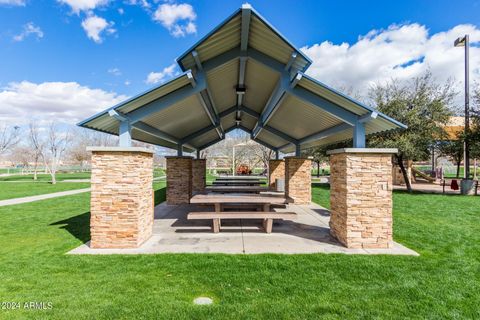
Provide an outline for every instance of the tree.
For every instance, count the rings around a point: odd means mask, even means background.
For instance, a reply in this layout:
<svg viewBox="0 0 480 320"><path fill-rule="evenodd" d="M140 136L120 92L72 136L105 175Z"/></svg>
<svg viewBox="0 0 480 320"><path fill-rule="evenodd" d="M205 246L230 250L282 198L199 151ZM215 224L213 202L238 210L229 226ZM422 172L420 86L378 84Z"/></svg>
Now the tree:
<svg viewBox="0 0 480 320"><path fill-rule="evenodd" d="M75 138L72 142L71 146L68 150L68 158L74 161L79 163L82 168L87 161L91 158L91 153L87 151L87 146L114 146L117 144L117 140L114 136L104 133L82 128L78 128L75 132Z"/></svg>
<svg viewBox="0 0 480 320"><path fill-rule="evenodd" d="M44 153L45 142L41 138L39 129L37 125L32 121L29 125L29 145L32 151L32 155L33 155L32 159L34 163L34 180L37 180L37 172L39 160L42 159L46 168Z"/></svg>
<svg viewBox="0 0 480 320"><path fill-rule="evenodd" d="M56 124L52 122L47 129L46 133L43 136L35 123L30 123L30 142L33 148L38 155L38 157L43 159L43 161L51 176L51 183L56 185L56 173L60 162L70 142L70 136L68 132L64 133L60 132L60 131Z"/></svg>
<svg viewBox="0 0 480 320"><path fill-rule="evenodd" d="M273 158L275 152L271 149L259 144L257 144L253 146L253 150L257 158L262 162L264 170L268 169L269 164L269 160Z"/></svg>
<svg viewBox="0 0 480 320"><path fill-rule="evenodd" d="M460 172L460 168L461 162L463 158L463 149L464 147L463 140L459 135L458 139L449 141L443 141L439 143L438 148L440 152L442 155L450 157L455 163L457 168L456 173L456 177L459 178Z"/></svg>
<svg viewBox="0 0 480 320"><path fill-rule="evenodd" d="M320 163L328 161L329 159L327 152L330 148L322 147L316 147L305 150L304 152L306 156L311 156L313 161L316 163L317 167L317 177L321 176L320 175Z"/></svg>
<svg viewBox="0 0 480 320"><path fill-rule="evenodd" d="M368 140L369 146L388 148L398 148L399 152L395 155L395 159L401 169L408 191L412 190L403 161L411 160L415 161L428 159L430 151L436 140L442 140L446 135L444 128L452 114L451 105L456 94L452 81L447 81L443 84L439 85L428 70L422 75L403 83L393 80L383 85L375 85L370 92L370 97L378 110L408 126L407 130L390 131L376 136Z"/></svg>
<svg viewBox="0 0 480 320"><path fill-rule="evenodd" d="M70 141L70 137L69 132L64 133L60 132L58 128L55 123L51 123L48 129L46 141L45 146L44 158L46 158L46 163L48 167L51 178L51 183L56 185L56 174L58 166L62 157L65 152Z"/></svg>
<svg viewBox="0 0 480 320"><path fill-rule="evenodd" d="M15 146L20 140L19 127L17 126L9 126L4 123L5 124L0 124L0 154L2 154L7 150Z"/></svg>
<svg viewBox="0 0 480 320"><path fill-rule="evenodd" d="M480 157L480 84L476 83L473 94L473 102L471 110L471 121L469 138L470 152L470 156L477 161ZM474 175L476 178L476 166L474 169Z"/></svg>

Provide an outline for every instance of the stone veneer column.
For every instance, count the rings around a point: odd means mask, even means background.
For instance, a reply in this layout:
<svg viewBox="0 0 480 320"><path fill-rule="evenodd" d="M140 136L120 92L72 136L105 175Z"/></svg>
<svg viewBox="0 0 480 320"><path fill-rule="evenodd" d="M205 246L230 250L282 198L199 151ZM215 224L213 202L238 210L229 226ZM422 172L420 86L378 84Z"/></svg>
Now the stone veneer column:
<svg viewBox="0 0 480 320"><path fill-rule="evenodd" d="M192 195L192 157L184 156L174 156L170 157L166 157L167 163L166 170L167 168L167 188L166 197L168 205L188 204Z"/></svg>
<svg viewBox="0 0 480 320"><path fill-rule="evenodd" d="M276 160L270 159L269 162L269 186L272 190L276 188L275 181L277 178L280 179L285 179L285 161L283 160Z"/></svg>
<svg viewBox="0 0 480 320"><path fill-rule="evenodd" d="M396 153L397 149L387 149L347 148L329 151L331 171L330 206L330 233L348 248L391 248L392 242L392 154Z"/></svg>
<svg viewBox="0 0 480 320"><path fill-rule="evenodd" d="M293 157L285 157L285 193L286 197L291 199L296 204L311 204L311 160L307 158Z"/></svg>
<svg viewBox="0 0 480 320"><path fill-rule="evenodd" d="M127 147L88 147L87 150L92 152L91 197L91 218L90 222L91 238L90 247L95 248L133 248L138 247L148 239L152 234L154 216L153 189L152 185L153 179L153 152L145 148Z"/></svg>
<svg viewBox="0 0 480 320"><path fill-rule="evenodd" d="M205 191L206 183L206 159L193 159L192 162L192 191L195 192L201 192Z"/></svg>

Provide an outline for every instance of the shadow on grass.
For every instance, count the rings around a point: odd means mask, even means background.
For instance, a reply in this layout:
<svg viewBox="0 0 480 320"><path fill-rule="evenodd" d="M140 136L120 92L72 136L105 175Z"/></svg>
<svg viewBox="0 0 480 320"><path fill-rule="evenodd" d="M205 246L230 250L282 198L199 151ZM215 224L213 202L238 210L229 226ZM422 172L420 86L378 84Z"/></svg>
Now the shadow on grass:
<svg viewBox="0 0 480 320"><path fill-rule="evenodd" d="M59 228L66 230L75 237L84 243L88 242L90 239L90 212L85 212L85 213L63 220L55 222L49 225L52 226L63 225Z"/></svg>

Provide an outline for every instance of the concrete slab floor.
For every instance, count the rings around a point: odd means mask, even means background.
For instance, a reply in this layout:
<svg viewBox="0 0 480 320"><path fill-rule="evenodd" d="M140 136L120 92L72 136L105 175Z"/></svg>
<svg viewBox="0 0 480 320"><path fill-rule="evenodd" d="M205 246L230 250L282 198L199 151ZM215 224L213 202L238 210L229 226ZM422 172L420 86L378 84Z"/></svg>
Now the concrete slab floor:
<svg viewBox="0 0 480 320"><path fill-rule="evenodd" d="M416 252L398 243L394 243L391 249L347 249L330 236L329 229L329 211L316 204L302 206L291 204L286 207L273 208L277 211L295 211L299 217L294 221L274 221L273 232L269 234L264 233L261 222L256 220L223 220L221 232L216 234L211 232L211 220L187 220L187 214L192 211L212 211L212 207L188 205L173 206L162 203L155 208L155 218L153 230L153 236L140 247L132 249L93 249L86 243L70 251L69 254L144 254L167 253L215 253L238 254L259 254L266 253L289 254L323 253L364 254L379 254L408 255L419 256Z"/></svg>

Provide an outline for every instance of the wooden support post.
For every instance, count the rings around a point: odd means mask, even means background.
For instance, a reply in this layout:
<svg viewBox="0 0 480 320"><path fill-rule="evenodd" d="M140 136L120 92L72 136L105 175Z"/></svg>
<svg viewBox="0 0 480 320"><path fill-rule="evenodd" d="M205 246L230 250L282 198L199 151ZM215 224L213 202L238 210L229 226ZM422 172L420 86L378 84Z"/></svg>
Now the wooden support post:
<svg viewBox="0 0 480 320"><path fill-rule="evenodd" d="M273 223L273 219L271 218L266 218L268 219L264 219L263 224L264 229L266 233L271 233L272 231Z"/></svg>

